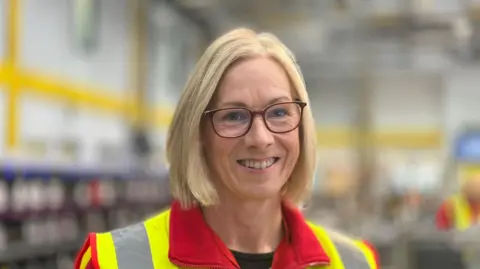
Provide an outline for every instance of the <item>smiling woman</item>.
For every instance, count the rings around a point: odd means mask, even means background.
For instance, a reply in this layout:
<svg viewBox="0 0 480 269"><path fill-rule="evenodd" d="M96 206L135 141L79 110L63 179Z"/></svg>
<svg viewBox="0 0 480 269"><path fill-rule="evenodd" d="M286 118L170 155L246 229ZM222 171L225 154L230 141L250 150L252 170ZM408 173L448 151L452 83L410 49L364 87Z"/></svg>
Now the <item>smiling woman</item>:
<svg viewBox="0 0 480 269"><path fill-rule="evenodd" d="M110 232L90 235L77 260L77 268L113 268L124 269L143 268L268 269L281 269L330 268L334 269L365 268L378 268L375 251L364 242L351 239L307 222L297 208L309 194L313 180L316 152L314 123L303 78L292 54L275 36L265 33L258 34L248 29L236 29L215 40L201 58L188 82L175 112L168 136L167 155L170 165L171 190L175 200L170 209L142 223Z"/></svg>

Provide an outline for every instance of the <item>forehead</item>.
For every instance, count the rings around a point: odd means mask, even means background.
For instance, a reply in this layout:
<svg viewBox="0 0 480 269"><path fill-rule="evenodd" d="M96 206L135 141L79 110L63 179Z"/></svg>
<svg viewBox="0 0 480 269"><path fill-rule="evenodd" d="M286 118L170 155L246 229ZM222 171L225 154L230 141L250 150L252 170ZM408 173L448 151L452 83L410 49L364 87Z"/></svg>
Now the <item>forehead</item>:
<svg viewBox="0 0 480 269"><path fill-rule="evenodd" d="M292 93L291 84L287 74L283 67L276 61L268 57L259 57L242 60L234 64L226 73L222 81L219 86L216 96L216 103L220 106L236 105L255 106L264 106L276 101L288 101L292 100Z"/></svg>

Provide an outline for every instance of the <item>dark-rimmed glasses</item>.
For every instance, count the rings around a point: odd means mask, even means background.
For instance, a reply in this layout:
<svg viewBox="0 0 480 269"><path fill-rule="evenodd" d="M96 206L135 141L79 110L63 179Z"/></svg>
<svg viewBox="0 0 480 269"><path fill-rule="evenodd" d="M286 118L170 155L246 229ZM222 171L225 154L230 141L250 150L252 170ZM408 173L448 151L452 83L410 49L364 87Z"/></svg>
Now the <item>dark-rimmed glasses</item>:
<svg viewBox="0 0 480 269"><path fill-rule="evenodd" d="M304 108L307 104L305 102L297 101L285 102L273 104L268 106L263 111L252 111L243 107L215 109L204 112L204 115L210 116L211 122L214 130L217 135L224 138L235 138L243 136L248 133L252 126L254 118L257 116L261 116L265 125L270 132L279 134L291 132L299 126L302 118Z"/></svg>

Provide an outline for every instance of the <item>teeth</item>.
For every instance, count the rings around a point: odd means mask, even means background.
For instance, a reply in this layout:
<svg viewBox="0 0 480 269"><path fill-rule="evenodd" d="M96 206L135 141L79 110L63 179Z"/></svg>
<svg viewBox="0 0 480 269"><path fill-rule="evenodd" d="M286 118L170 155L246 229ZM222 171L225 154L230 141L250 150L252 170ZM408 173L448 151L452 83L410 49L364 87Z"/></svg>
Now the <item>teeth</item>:
<svg viewBox="0 0 480 269"><path fill-rule="evenodd" d="M249 168L258 169L265 169L273 165L275 161L275 158L270 158L270 159L263 161L245 160L240 160L239 163L244 166Z"/></svg>

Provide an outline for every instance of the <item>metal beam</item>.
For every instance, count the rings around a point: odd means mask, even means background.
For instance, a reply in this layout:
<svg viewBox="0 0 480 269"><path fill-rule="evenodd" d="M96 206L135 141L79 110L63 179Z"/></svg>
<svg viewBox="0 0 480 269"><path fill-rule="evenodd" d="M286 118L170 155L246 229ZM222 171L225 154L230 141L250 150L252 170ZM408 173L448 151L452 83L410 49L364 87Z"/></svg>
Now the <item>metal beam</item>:
<svg viewBox="0 0 480 269"><path fill-rule="evenodd" d="M141 126L145 126L145 110L148 106L146 101L147 95L147 75L146 77L147 69L147 39L148 23L147 19L148 9L148 2L145 0L139 0L135 1L130 1L130 12L132 12L131 43L132 52L131 53L131 62L133 66L130 78L132 80L131 87L134 91L135 101L135 106L136 114L134 123Z"/></svg>
<svg viewBox="0 0 480 269"><path fill-rule="evenodd" d="M6 49L6 64L7 74L11 74L17 68L18 60L19 37L20 11L21 0L9 0L7 3L7 10L6 39L7 46ZM19 110L18 106L19 86L11 77L11 75L7 75L7 86L9 89L6 105L6 128L5 145L10 151L15 149L18 143L18 136Z"/></svg>
<svg viewBox="0 0 480 269"><path fill-rule="evenodd" d="M213 41L217 34L214 30L214 27L211 22L200 14L197 9L184 6L180 1L174 0L163 0L182 17L193 24L197 26L200 30L207 42Z"/></svg>
<svg viewBox="0 0 480 269"><path fill-rule="evenodd" d="M295 3L291 1L265 0L267 1L252 1L246 2L247 6L244 13L238 15L243 21L254 21L258 26L262 28L261 30L266 30L270 31L285 28L291 28L300 26L313 18L314 15L320 15L311 12L316 8L314 7L306 6L306 3Z"/></svg>

